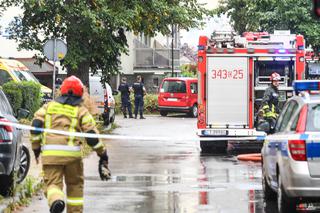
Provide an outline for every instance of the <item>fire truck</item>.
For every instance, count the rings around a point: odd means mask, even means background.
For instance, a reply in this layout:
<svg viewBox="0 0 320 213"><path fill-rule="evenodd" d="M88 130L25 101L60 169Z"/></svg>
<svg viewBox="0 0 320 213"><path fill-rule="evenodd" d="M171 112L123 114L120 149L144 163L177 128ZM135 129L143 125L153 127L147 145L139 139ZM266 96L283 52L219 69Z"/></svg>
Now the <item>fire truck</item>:
<svg viewBox="0 0 320 213"><path fill-rule="evenodd" d="M256 116L261 104L264 92L271 83L270 76L273 72L277 72L281 77L279 89L280 97L280 107L289 98L293 95L293 89L292 84L295 79L304 79L305 65L305 42L302 35L291 34L290 31L275 31L273 35L265 32L250 32L244 33L242 37L224 33L220 35L216 32L211 39L205 36L200 36L198 50L198 120L198 129L197 133L200 138L200 143L202 152L214 152L224 150L228 144L229 138L255 138L266 134L256 130ZM257 142L253 139L245 142ZM211 141L210 138L216 138Z"/></svg>

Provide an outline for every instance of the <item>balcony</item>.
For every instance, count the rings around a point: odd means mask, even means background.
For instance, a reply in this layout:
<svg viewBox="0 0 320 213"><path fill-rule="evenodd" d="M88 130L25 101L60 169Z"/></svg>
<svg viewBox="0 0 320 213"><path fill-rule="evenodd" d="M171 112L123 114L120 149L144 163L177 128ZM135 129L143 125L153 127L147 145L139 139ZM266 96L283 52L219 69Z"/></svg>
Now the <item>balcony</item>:
<svg viewBox="0 0 320 213"><path fill-rule="evenodd" d="M171 68L172 64L172 53L171 49L165 48L158 49L150 48L134 48L135 54L134 68ZM174 49L173 52L174 63L174 67L180 67L180 50L178 49Z"/></svg>

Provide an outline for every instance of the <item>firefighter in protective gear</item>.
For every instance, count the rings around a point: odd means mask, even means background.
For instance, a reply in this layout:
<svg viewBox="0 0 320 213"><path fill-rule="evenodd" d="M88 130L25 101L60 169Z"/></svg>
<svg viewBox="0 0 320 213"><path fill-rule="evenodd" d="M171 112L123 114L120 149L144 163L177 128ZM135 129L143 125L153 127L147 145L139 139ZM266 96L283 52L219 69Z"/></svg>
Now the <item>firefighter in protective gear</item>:
<svg viewBox="0 0 320 213"><path fill-rule="evenodd" d="M279 90L278 92L279 81L281 80L281 76L277 73L273 72L270 77L271 84L266 90L264 94L261 107L260 112L263 118L263 120L269 122L271 131L273 130L275 126L276 120L279 114Z"/></svg>
<svg viewBox="0 0 320 213"><path fill-rule="evenodd" d="M50 212L57 213L63 212L65 205L65 196L63 190L63 179L65 180L67 199L67 213L81 213L83 210L83 186L84 182L82 157L80 145L82 141L78 137L42 132L36 129L31 132L31 138L32 146L37 162L41 153L42 166L44 177L45 192L48 202L50 208ZM80 79L74 76L71 76L64 80L61 86L61 96L45 105L36 112L31 126L38 128L43 128L73 132L80 132L98 134L94 118L83 104L82 98L84 87ZM110 172L108 168L108 157L106 149L103 143L97 139L90 138L86 138L86 143L94 149L100 158L98 170L99 169L101 179L106 179L110 178Z"/></svg>

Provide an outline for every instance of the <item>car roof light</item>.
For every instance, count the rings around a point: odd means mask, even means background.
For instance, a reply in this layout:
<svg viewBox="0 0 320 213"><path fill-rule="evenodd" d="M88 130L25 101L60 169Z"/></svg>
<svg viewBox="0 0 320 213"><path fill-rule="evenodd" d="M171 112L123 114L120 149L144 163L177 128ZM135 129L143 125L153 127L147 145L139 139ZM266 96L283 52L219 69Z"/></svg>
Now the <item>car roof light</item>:
<svg viewBox="0 0 320 213"><path fill-rule="evenodd" d="M318 80L300 80L298 81L294 81L293 85L295 92L298 92L296 93L303 91L311 91L320 90L320 81Z"/></svg>

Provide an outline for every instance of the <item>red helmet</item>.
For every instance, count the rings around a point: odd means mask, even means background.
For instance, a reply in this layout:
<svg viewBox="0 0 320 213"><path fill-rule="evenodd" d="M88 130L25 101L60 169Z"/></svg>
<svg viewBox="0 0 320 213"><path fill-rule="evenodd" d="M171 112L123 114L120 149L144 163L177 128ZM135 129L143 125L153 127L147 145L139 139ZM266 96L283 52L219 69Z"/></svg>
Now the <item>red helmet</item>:
<svg viewBox="0 0 320 213"><path fill-rule="evenodd" d="M281 76L276 72L273 72L270 76L270 81L280 81L281 80Z"/></svg>
<svg viewBox="0 0 320 213"><path fill-rule="evenodd" d="M71 77L66 78L63 82L60 89L62 95L71 95L75 96L82 97L83 93L83 90L84 86L81 80L78 78L74 76L69 76Z"/></svg>

